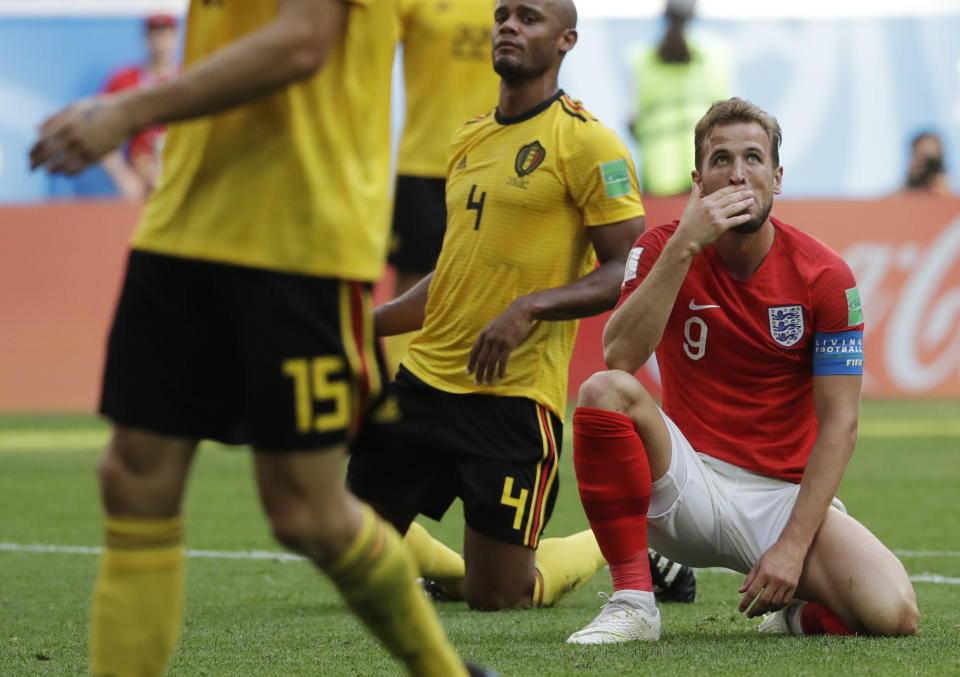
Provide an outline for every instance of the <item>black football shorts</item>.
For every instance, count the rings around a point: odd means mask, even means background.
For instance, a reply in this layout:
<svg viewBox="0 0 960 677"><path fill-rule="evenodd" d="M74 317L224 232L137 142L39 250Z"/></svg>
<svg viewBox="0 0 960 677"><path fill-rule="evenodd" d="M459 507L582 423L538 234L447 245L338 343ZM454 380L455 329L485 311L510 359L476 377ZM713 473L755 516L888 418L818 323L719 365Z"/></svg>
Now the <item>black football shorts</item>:
<svg viewBox="0 0 960 677"><path fill-rule="evenodd" d="M562 434L561 420L547 408L527 398L448 393L427 385L401 366L396 379L388 388L384 408L396 408L396 416L373 416L353 444L346 483L359 498L408 507L439 521L456 496L463 500L465 520L474 531L503 542L535 548L552 512L559 485L557 474Z"/></svg>
<svg viewBox="0 0 960 677"><path fill-rule="evenodd" d="M371 403L381 394L385 371L373 335L369 284L132 251L109 339L100 410L115 423L187 438L211 439L230 444L248 444L264 451L317 450L351 440Z"/></svg>

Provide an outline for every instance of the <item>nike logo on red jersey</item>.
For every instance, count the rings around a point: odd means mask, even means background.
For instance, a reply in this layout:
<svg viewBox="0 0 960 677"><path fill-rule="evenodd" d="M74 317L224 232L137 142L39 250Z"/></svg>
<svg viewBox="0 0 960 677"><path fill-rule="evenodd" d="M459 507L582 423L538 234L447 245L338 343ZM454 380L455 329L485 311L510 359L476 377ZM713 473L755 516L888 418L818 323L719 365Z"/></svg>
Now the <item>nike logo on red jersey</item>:
<svg viewBox="0 0 960 677"><path fill-rule="evenodd" d="M696 304L694 299L691 299L689 306L689 309L693 311L706 309L713 308L719 308L719 305L700 305Z"/></svg>

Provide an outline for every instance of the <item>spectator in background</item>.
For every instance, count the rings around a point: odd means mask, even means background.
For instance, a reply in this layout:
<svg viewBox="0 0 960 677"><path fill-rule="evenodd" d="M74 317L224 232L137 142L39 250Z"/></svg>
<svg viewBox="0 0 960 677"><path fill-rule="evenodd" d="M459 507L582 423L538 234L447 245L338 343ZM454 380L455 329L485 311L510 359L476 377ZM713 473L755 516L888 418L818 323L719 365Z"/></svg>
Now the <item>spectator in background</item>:
<svg viewBox="0 0 960 677"><path fill-rule="evenodd" d="M126 66L112 73L103 89L104 93L111 93L126 89L142 87L175 76L179 68L177 60L178 40L177 18L167 14L152 14L144 20L144 31L149 60L145 63ZM144 129L131 138L125 148L112 151L102 161L102 165L112 179L120 195L128 200L135 201L142 200L154 185L158 175L160 156L165 133L164 126L155 126Z"/></svg>
<svg viewBox="0 0 960 677"><path fill-rule="evenodd" d="M664 196L689 193L692 183L690 169L694 164L694 148L691 142L695 125L714 101L727 98L730 91L730 69L728 57L719 49L696 44L685 35L685 30L694 12L696 0L668 0L664 14L666 30L658 44L640 54L634 68L635 106L631 129L638 144L642 166L641 180L643 192L648 195Z"/></svg>
<svg viewBox="0 0 960 677"><path fill-rule="evenodd" d="M944 161L944 152L942 140L935 132L925 131L915 135L911 143L911 156L905 185L900 194L906 195L927 194L952 197L953 193L950 187Z"/></svg>

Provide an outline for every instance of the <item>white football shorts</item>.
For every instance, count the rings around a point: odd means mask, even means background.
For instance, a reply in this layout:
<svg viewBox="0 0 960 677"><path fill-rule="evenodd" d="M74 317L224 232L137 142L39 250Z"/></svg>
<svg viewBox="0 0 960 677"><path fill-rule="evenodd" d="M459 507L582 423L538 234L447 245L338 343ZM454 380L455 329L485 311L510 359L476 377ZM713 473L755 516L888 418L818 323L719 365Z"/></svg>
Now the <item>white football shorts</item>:
<svg viewBox="0 0 960 677"><path fill-rule="evenodd" d="M648 537L651 547L672 559L693 567L725 567L746 574L765 551L774 544L788 521L800 489L799 484L755 473L694 450L675 423L660 410L669 431L672 445L672 458L668 472L653 484L648 517ZM833 507L845 513L846 509L838 498L834 498Z"/></svg>

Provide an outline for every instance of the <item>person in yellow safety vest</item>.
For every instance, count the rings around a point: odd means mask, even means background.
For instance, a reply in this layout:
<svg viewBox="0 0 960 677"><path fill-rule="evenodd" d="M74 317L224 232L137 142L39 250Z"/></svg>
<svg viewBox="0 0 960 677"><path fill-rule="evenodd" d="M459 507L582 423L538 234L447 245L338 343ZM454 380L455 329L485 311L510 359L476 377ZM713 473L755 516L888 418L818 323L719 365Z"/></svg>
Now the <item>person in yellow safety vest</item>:
<svg viewBox="0 0 960 677"><path fill-rule="evenodd" d="M691 186L691 170L694 166L694 147L691 141L695 125L714 101L728 97L730 88L730 61L721 50L693 44L683 33L694 12L696 0L668 0L665 9L666 30L658 45L641 53L636 62L634 70L635 109L631 127L639 148L642 170L641 181L643 193L647 195L663 196L689 193Z"/></svg>

